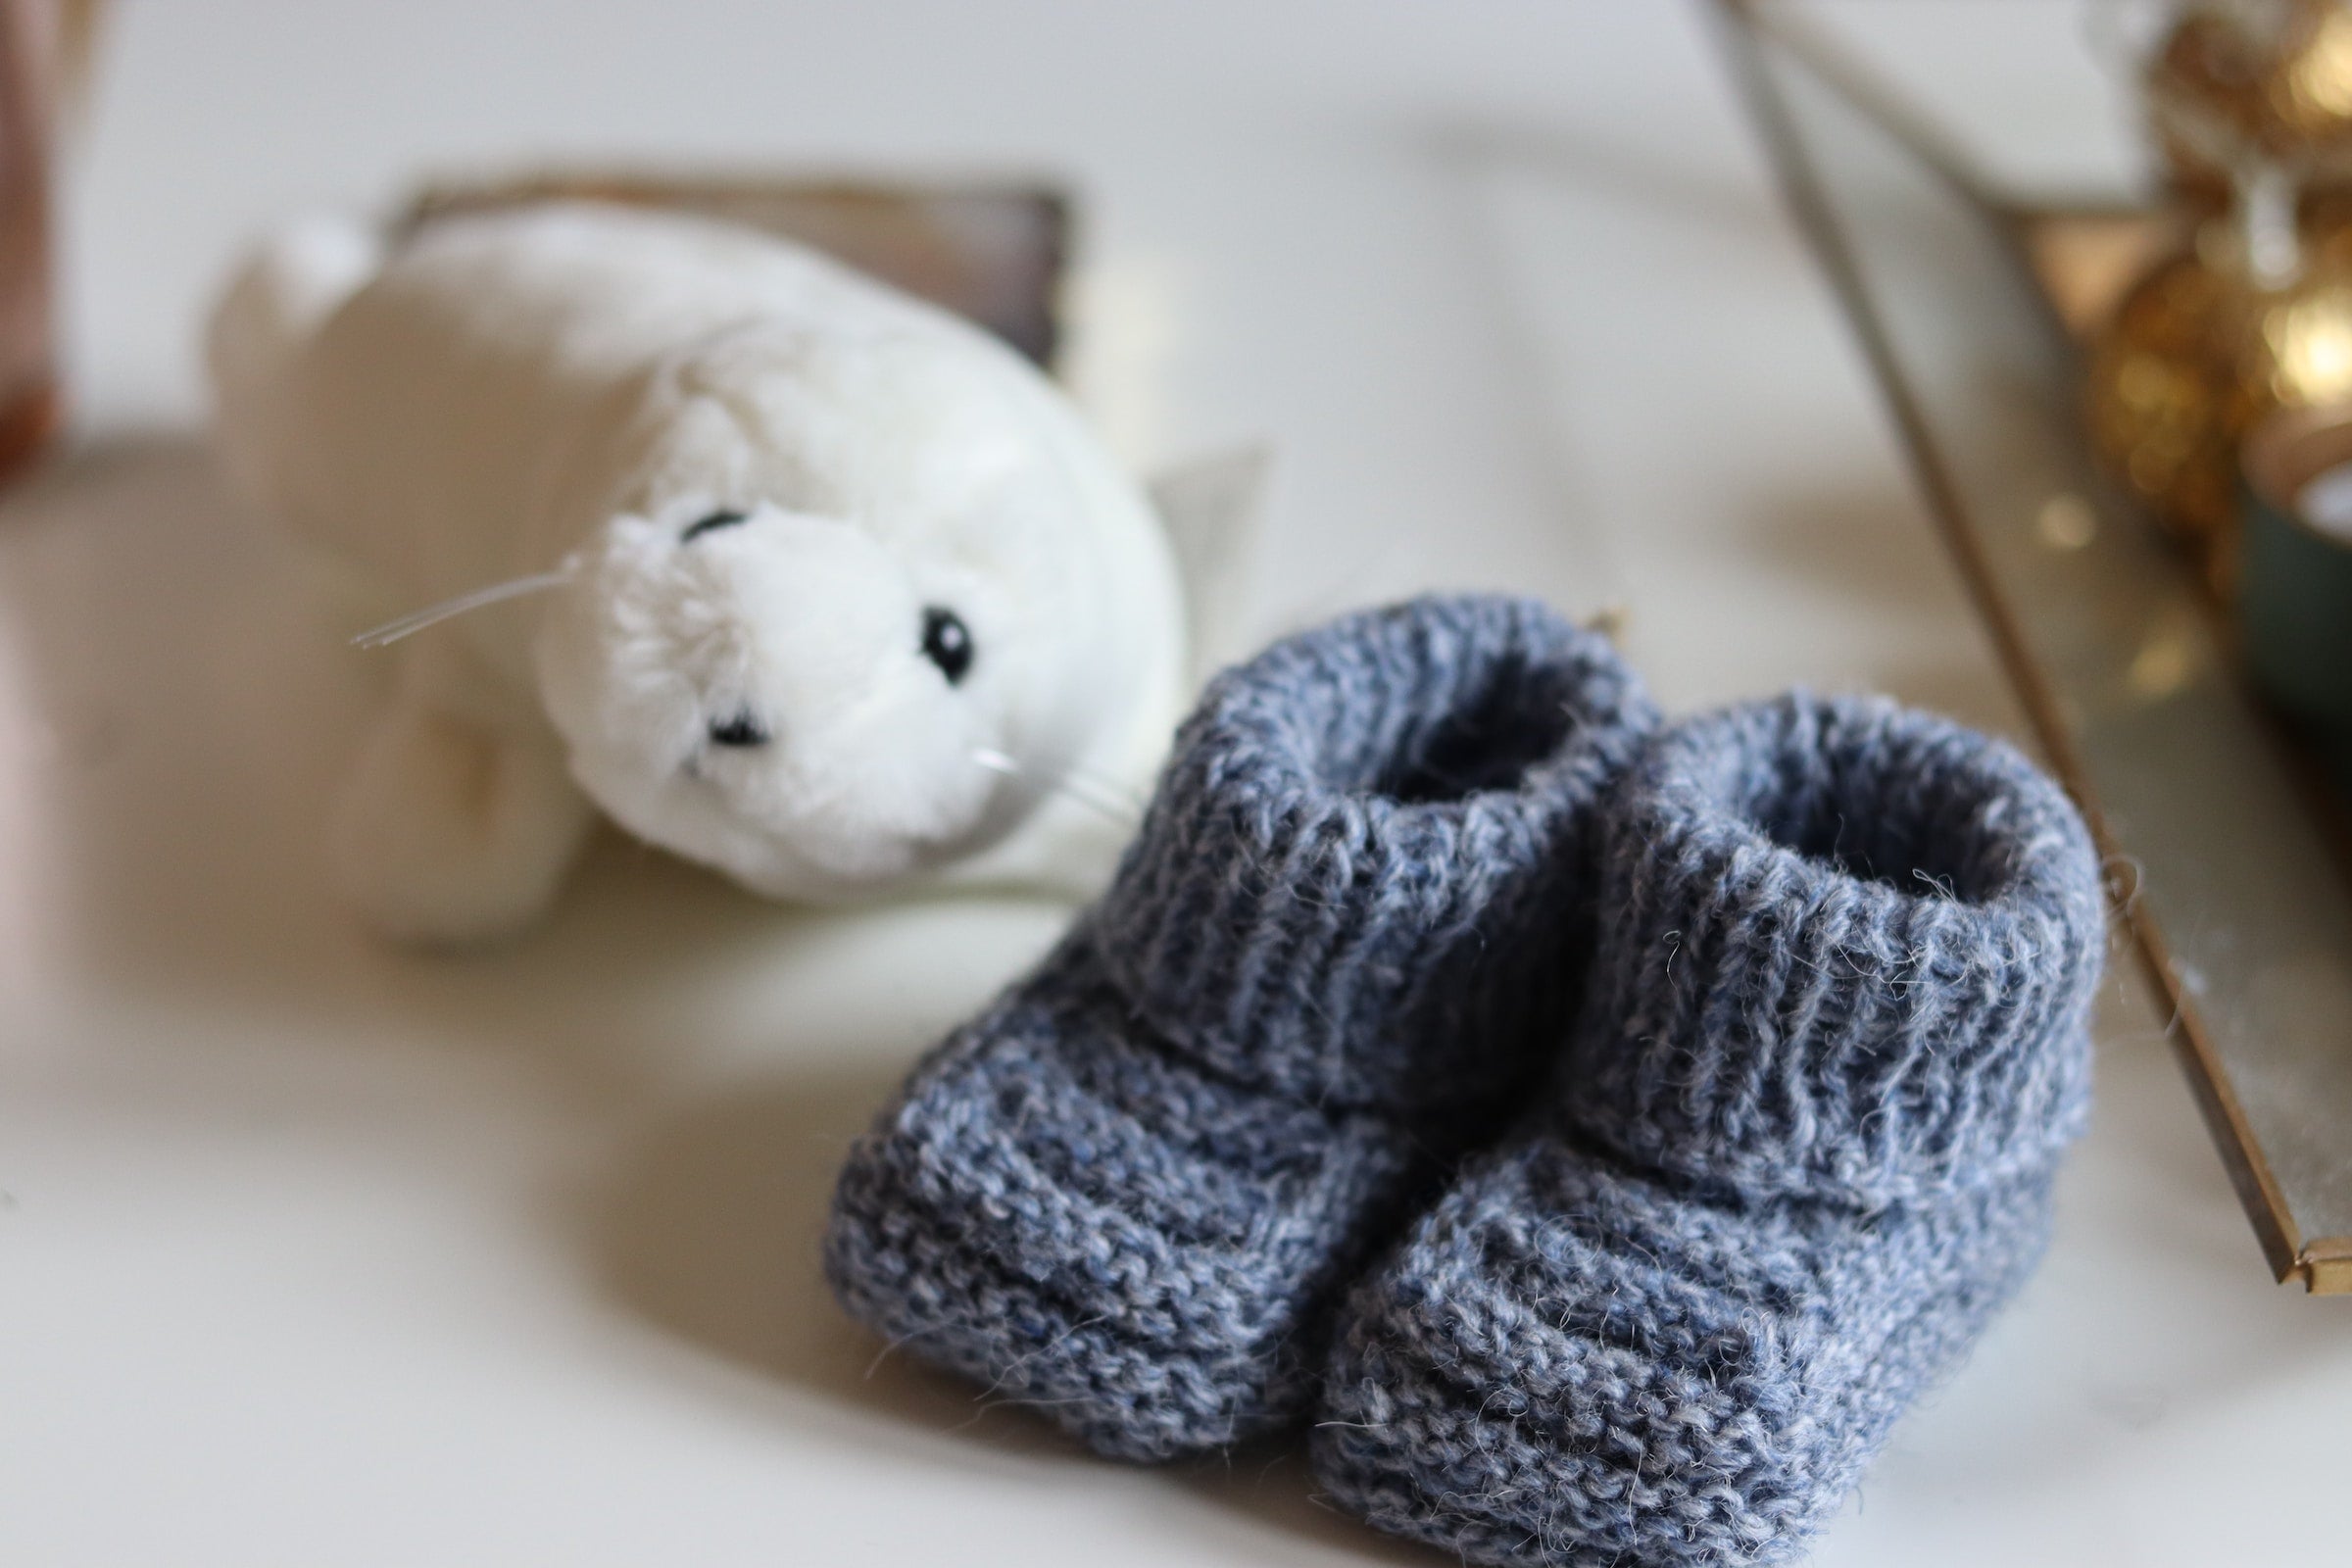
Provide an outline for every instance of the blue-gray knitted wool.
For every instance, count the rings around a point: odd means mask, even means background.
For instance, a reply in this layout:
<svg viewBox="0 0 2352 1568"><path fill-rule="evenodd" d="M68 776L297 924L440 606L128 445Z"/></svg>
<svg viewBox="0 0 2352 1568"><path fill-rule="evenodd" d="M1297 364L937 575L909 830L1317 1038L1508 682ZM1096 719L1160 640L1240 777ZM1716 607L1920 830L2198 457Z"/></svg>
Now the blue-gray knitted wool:
<svg viewBox="0 0 2352 1568"><path fill-rule="evenodd" d="M1591 806L1655 721L1647 701L1605 642L1527 600L1439 597L1355 615L1281 643L1216 681L1181 731L1153 803L1109 890L1037 970L929 1055L847 1161L825 1248L828 1273L846 1308L910 1353L976 1378L997 1397L1031 1405L1105 1455L1160 1461L1298 1419L1311 1396L1332 1304L1446 1159L1557 1053L1581 973L1560 914L1590 907Z"/></svg>
<svg viewBox="0 0 2352 1568"><path fill-rule="evenodd" d="M1709 715L1661 733L1601 807L1599 952L1560 1076L1530 1121L1469 1169L1346 1303L1314 1442L1317 1472L1336 1498L1376 1524L1484 1565L1751 1565L1788 1556L1847 1494L1904 1407L1959 1358L2038 1259L2048 1230L2052 1170L2087 1113L2086 1011L2104 952L2098 862L2064 795L2008 747L1883 702L1795 697Z"/></svg>

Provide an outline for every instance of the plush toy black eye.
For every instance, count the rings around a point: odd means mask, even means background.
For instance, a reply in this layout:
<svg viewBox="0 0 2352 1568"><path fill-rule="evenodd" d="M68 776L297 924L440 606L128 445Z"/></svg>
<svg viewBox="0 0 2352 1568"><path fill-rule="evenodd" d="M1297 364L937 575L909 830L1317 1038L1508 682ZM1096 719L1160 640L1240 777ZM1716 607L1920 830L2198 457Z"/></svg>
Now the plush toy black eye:
<svg viewBox="0 0 2352 1568"><path fill-rule="evenodd" d="M708 731L710 742L717 746L743 748L758 747L767 744L771 738L770 733L754 714L746 710L725 719L713 721Z"/></svg>
<svg viewBox="0 0 2352 1568"><path fill-rule="evenodd" d="M959 684L971 666L976 651L967 625L952 611L934 607L925 610L923 621L922 652L940 670L951 685Z"/></svg>
<svg viewBox="0 0 2352 1568"><path fill-rule="evenodd" d="M692 523L684 529L680 536L680 543L690 542L704 534L742 523L747 520L748 514L738 511L722 509L710 514Z"/></svg>

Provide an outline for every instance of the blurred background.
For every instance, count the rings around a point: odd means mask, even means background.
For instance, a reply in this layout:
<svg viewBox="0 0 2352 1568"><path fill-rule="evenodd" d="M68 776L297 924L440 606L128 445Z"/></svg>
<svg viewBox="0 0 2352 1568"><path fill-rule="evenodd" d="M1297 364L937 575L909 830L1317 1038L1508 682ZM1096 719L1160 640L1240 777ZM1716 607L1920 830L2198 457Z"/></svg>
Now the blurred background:
<svg viewBox="0 0 2352 1568"><path fill-rule="evenodd" d="M812 1250L832 1168L912 1056L1048 944L1069 911L1045 901L974 900L819 916L775 907L608 834L548 929L497 954L455 960L393 952L356 929L322 887L317 851L328 792L382 683L318 574L225 498L207 447L197 333L212 293L255 234L306 208L396 214L425 188L567 172L1048 185L1069 204L1059 371L1121 457L1142 471L1262 442L1275 477L1248 618L1258 634L1420 587L1511 587L1617 620L1629 655L1673 710L1790 685L1879 689L2033 743L1846 316L1791 216L1724 52L1721 15L1699 0L1252 0L859 1L132 0L61 9L4 0L0 320L30 431L46 427L35 258L47 256L60 435L0 500L0 1559L30 1564L558 1562L1342 1563L1425 1560L1318 1505L1299 1467L1278 1452L1161 1475L1104 1469L1022 1420L885 1355L831 1307ZM2255 1524L2290 1537L2339 1486L2331 1424L2352 1382L2352 1342L2327 1308L2272 1287L2139 976L2119 956L2102 1026L2101 1120L2067 1178L2058 1250L1962 1379L1914 1415L1817 1558L1826 1565L2250 1561ZM1798 9L2024 202L2132 202L2156 177L2132 83L2097 43L2095 8L2057 0L1825 0Z"/></svg>

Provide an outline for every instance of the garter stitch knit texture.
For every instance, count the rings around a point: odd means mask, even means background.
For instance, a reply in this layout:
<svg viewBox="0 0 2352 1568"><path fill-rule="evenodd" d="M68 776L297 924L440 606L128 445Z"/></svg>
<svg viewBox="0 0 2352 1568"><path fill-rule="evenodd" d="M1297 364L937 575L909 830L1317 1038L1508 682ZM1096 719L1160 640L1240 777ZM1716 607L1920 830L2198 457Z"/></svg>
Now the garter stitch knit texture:
<svg viewBox="0 0 2352 1568"><path fill-rule="evenodd" d="M1318 1473L1337 1497L1380 1527L1435 1544L1470 1562L1557 1565L1750 1565L1788 1556L1846 1494L1903 1408L1959 1358L2037 1261L2048 1228L2052 1172L2088 1108L2085 1014L2103 956L2104 918L2096 857L2063 794L2008 747L1883 702L1796 697L1704 716L1659 735L1602 807L1599 952L1555 1092L1503 1146L1474 1164L1348 1302L1314 1441Z"/></svg>
<svg viewBox="0 0 2352 1568"><path fill-rule="evenodd" d="M1039 967L924 1059L842 1172L826 1246L827 1271L846 1308L913 1354L979 1379L998 1396L1030 1404L1104 1454L1152 1461L1221 1445L1298 1418L1311 1396L1331 1304L1437 1170L1556 1054L1581 979L1583 943L1562 940L1561 912L1590 908L1591 806L1655 721L1646 698L1607 645L1528 600L1459 596L1360 613L1285 641L1216 680L1180 733L1159 789L1110 889Z"/></svg>

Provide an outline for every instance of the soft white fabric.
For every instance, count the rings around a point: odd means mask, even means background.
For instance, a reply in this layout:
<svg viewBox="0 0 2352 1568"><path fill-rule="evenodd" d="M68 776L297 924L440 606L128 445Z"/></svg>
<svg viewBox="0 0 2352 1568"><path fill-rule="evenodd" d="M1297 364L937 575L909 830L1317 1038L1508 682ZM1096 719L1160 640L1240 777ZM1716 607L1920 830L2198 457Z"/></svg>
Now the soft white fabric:
<svg viewBox="0 0 2352 1568"><path fill-rule="evenodd" d="M1152 510L1044 376L984 332L797 247L745 229L614 207L560 204L443 220L390 250L354 225L312 221L268 244L223 297L210 335L220 430L232 472L287 526L356 564L410 606L563 566L566 585L452 619L398 646L399 685L338 814L332 864L362 913L392 935L430 942L494 938L530 922L554 895L592 813L566 800L576 788L630 831L785 900L832 901L956 882L1083 888L1102 874L1124 832L1102 797L1146 791L1186 692L1185 631L1176 562ZM970 631L971 667L955 682L921 647L929 611L949 611ZM717 745L712 727L746 717L765 744ZM744 519L685 538L693 523L724 511Z"/></svg>

